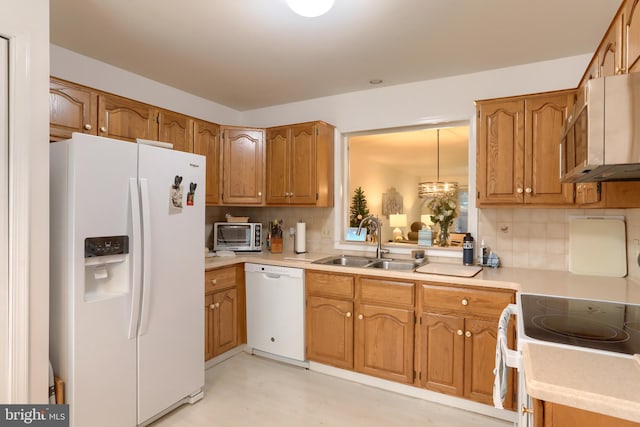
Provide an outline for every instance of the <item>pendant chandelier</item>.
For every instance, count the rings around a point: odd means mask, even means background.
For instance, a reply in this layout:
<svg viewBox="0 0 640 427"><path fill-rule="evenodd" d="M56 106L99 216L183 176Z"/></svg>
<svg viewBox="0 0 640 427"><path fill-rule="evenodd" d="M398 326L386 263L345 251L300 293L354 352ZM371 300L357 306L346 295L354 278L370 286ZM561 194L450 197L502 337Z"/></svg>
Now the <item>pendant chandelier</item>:
<svg viewBox="0 0 640 427"><path fill-rule="evenodd" d="M418 185L418 197L423 198L435 197L446 193L452 193L457 191L458 187L457 182L440 181L439 173L440 159L440 141L439 137L440 133L440 129L437 129L437 139L436 150L437 164L437 172L436 181L430 181L420 182Z"/></svg>

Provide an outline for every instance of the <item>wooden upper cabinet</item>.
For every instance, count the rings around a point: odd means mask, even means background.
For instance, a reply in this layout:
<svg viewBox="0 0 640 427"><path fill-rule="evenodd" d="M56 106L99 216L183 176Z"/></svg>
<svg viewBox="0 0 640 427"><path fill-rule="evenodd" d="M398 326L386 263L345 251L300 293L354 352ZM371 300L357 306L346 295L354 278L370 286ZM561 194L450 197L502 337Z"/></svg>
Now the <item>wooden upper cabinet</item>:
<svg viewBox="0 0 640 427"><path fill-rule="evenodd" d="M560 166L559 141L563 125L573 104L574 91L568 91L555 95L534 96L525 100L525 165L524 202L529 203L551 205L571 205L573 201L573 184L561 184L560 179Z"/></svg>
<svg viewBox="0 0 640 427"><path fill-rule="evenodd" d="M164 110L160 110L158 118L159 131L158 136L159 141L173 144L173 149L186 152L193 152L194 147L194 138L193 119L187 116L169 111Z"/></svg>
<svg viewBox="0 0 640 427"><path fill-rule="evenodd" d="M290 202L293 204L315 204L317 194L316 153L317 125L313 124L292 126L290 130L290 155L289 166L290 170L289 177Z"/></svg>
<svg viewBox="0 0 640 427"><path fill-rule="evenodd" d="M524 99L509 99L483 102L477 104L478 113L477 150L476 156L477 166L477 190L478 206L487 203L519 204L523 202L524 166Z"/></svg>
<svg viewBox="0 0 640 427"><path fill-rule="evenodd" d="M100 94L98 101L98 135L107 137L135 142L137 138L152 140L158 140L158 110L154 107L114 95L104 94Z"/></svg>
<svg viewBox="0 0 640 427"><path fill-rule="evenodd" d="M78 132L97 135L97 93L87 88L53 78L50 78L50 85L49 101L50 109L50 141L56 141L71 138L73 132Z"/></svg>
<svg viewBox="0 0 640 427"><path fill-rule="evenodd" d="M231 127L222 127L223 163L223 190L222 199L225 204L259 204L263 203L264 181L263 169L264 161L264 143L265 133L263 129L255 129Z"/></svg>
<svg viewBox="0 0 640 427"><path fill-rule="evenodd" d="M289 158L290 154L289 145L289 128L286 127L267 129L266 144L266 201L267 204L289 204Z"/></svg>
<svg viewBox="0 0 640 427"><path fill-rule="evenodd" d="M220 198L221 156L220 133L220 126L216 124L198 120L194 120L194 153L206 156L206 205L215 205L220 203Z"/></svg>
<svg viewBox="0 0 640 427"><path fill-rule="evenodd" d="M293 204L323 206L321 207L333 206L333 126L320 122L312 122L267 129L266 154L267 165L266 178L266 204L287 205Z"/></svg>
<svg viewBox="0 0 640 427"><path fill-rule="evenodd" d="M477 179L478 205L506 204L573 205L573 184L561 184L559 166L559 143L562 126L573 103L574 90L478 102Z"/></svg>
<svg viewBox="0 0 640 427"><path fill-rule="evenodd" d="M639 0L627 0L626 7L626 29L625 33L626 49L626 68L628 72L634 72L640 70L640 7L638 7Z"/></svg>
<svg viewBox="0 0 640 427"><path fill-rule="evenodd" d="M620 74L624 73L623 58L623 44L624 22L625 12L622 8L612 22L605 36L602 41L599 49L597 55L599 67L599 76L602 77Z"/></svg>

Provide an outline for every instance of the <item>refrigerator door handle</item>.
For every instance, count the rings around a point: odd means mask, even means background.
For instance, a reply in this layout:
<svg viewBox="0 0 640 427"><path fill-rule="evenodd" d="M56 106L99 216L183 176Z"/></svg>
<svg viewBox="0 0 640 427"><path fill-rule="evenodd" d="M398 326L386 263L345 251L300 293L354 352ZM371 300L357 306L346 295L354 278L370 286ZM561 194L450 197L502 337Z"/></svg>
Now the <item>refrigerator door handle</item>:
<svg viewBox="0 0 640 427"><path fill-rule="evenodd" d="M144 178L140 178L141 211L142 215L143 256L142 281L142 302L140 326L138 333L139 337L143 335L147 332L149 317L149 306L151 298L150 291L150 287L151 272L150 268L151 262L151 239L150 206L148 181Z"/></svg>
<svg viewBox="0 0 640 427"><path fill-rule="evenodd" d="M132 339L136 337L140 311L141 277L141 250L142 246L141 237L141 223L138 186L136 178L129 178L129 192L131 208L131 212L133 245L131 253L132 262L133 266L131 280L131 304L128 334L128 339Z"/></svg>

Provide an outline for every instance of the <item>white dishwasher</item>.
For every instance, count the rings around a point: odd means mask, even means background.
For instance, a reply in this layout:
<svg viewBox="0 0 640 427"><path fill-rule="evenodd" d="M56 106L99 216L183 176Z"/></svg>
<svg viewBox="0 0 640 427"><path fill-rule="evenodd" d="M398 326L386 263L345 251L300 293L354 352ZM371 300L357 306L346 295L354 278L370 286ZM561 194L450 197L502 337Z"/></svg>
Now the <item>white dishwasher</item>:
<svg viewBox="0 0 640 427"><path fill-rule="evenodd" d="M305 302L304 273L303 269L245 263L246 289L247 337L247 345L252 348L252 353L287 361L306 366L304 350L305 340Z"/></svg>

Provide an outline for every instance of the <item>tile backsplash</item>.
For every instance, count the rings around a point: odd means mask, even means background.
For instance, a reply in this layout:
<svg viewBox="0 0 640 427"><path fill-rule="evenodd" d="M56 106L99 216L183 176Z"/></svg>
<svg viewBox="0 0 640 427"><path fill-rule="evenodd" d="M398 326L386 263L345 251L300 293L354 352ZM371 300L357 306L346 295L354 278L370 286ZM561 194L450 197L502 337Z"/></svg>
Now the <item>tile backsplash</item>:
<svg viewBox="0 0 640 427"><path fill-rule="evenodd" d="M616 215L625 217L627 238L628 275L640 279L640 267L637 260L640 249L640 209L607 209L603 210L561 209L484 208L478 210L478 235L476 239L477 246L483 239L487 246L499 256L503 266L568 271L569 255L569 221L571 216L590 215ZM294 253L294 238L288 231L300 220L306 223L306 246L308 252L326 252L334 250L334 208L266 207L247 208L243 207L208 207L206 211L206 222L223 221L226 213L236 216L249 216L251 221L265 224L275 219L282 219L284 223L284 230L283 252Z"/></svg>
<svg viewBox="0 0 640 427"><path fill-rule="evenodd" d="M224 221L225 214L229 213L234 216L249 216L251 222L259 222L266 225L275 219L283 219L283 253L294 253L294 236L289 233L289 229L296 226L297 221L306 222L306 248L308 252L325 252L334 250L333 232L334 224L334 208L266 207L255 208L237 207L207 207L206 214L206 223L211 223L217 221Z"/></svg>
<svg viewBox="0 0 640 427"><path fill-rule="evenodd" d="M602 210L560 209L483 208L478 210L478 244L482 241L499 256L503 266L558 270L568 270L569 260L569 221L571 216L590 215L620 215L625 217L626 224L628 272L629 276L640 278L640 269L637 259L640 248L640 209L606 209Z"/></svg>

